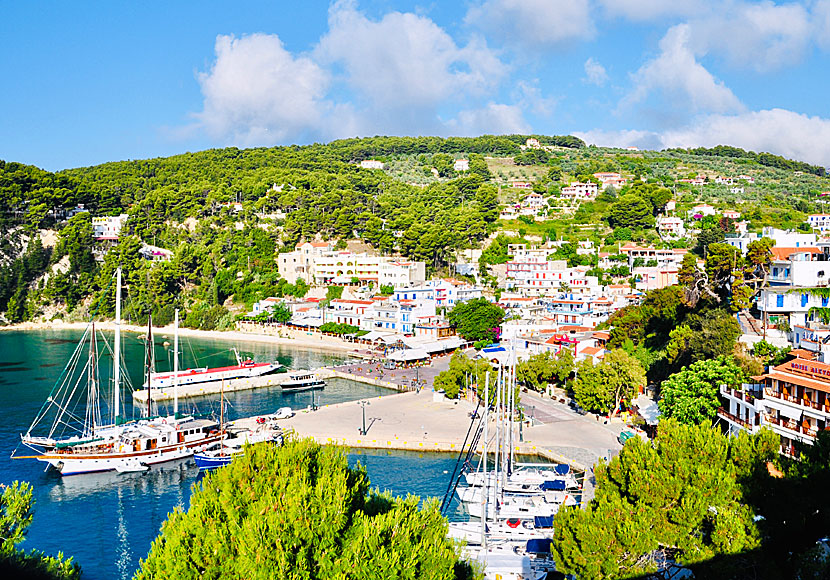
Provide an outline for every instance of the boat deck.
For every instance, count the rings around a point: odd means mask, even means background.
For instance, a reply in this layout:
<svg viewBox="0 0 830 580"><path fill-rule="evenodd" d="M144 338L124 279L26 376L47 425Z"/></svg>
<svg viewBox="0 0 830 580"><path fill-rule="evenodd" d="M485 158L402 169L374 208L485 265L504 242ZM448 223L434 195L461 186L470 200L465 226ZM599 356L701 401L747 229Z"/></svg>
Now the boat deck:
<svg viewBox="0 0 830 580"><path fill-rule="evenodd" d="M292 380L290 374L271 374L258 377L246 378L224 381L224 392L233 392L268 387L278 386L287 381ZM220 394L222 387L222 381L218 381L191 385L179 385L178 390L178 398L181 399ZM155 388L151 390L151 397L153 402L172 401L174 397L174 389L170 387L161 389ZM146 389L133 392L133 399L137 402L146 404L148 393ZM323 380L336 375L328 369L323 368L311 371Z"/></svg>

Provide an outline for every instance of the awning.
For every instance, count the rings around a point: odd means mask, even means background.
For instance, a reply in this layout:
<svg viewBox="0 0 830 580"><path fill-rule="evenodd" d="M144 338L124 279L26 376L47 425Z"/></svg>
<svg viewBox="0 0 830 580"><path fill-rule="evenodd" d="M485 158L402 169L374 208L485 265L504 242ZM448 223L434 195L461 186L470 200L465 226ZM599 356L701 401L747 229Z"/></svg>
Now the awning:
<svg viewBox="0 0 830 580"><path fill-rule="evenodd" d="M826 421L826 416L819 411L811 409L804 409L803 414L814 419L822 421Z"/></svg>
<svg viewBox="0 0 830 580"><path fill-rule="evenodd" d="M389 335L381 335L380 340L386 344L394 344L399 342L403 343L406 337L401 334L393 334Z"/></svg>
<svg viewBox="0 0 830 580"><path fill-rule="evenodd" d="M373 330L364 335L358 338L362 340L366 340L374 342L381 339L382 337L387 336L387 334L376 331Z"/></svg>
<svg viewBox="0 0 830 580"><path fill-rule="evenodd" d="M387 356L388 360L403 362L407 362L417 360L421 360L429 358L429 354L425 351L421 349L406 349L404 350L399 350L392 353Z"/></svg>
<svg viewBox="0 0 830 580"><path fill-rule="evenodd" d="M799 409L795 409L792 407L783 403L770 398L764 398L763 404L778 411L784 416L790 419L797 420L801 419L802 411Z"/></svg>
<svg viewBox="0 0 830 580"><path fill-rule="evenodd" d="M645 420L648 425L657 425L660 414L659 408L656 402L644 395L640 395L631 402L637 407L639 415Z"/></svg>

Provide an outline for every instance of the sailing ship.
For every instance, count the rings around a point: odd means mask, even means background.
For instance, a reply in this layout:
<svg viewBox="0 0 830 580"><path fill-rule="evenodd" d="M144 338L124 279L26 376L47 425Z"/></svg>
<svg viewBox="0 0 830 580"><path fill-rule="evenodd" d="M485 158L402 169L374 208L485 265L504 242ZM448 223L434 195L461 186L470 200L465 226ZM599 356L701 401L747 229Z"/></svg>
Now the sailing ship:
<svg viewBox="0 0 830 580"><path fill-rule="evenodd" d="M111 352L113 358L111 399L107 403L109 407L109 421L103 421L101 406L102 398L98 360L98 338L96 334L94 320L90 323L47 400L25 434L21 434L21 443L37 454L18 458L32 458L46 463L64 476L107 471L128 472L141 470L148 466L189 457L197 450L222 439L220 425L214 420L179 413L177 387L175 380L173 415L152 417L149 397L146 417L136 420L126 420L121 411L122 370L121 359L121 268L116 270L115 323L115 336ZM147 360L148 377L153 367L152 320L148 323ZM176 331L174 351L174 372L178 370L178 311L176 311ZM36 435L43 429L46 435Z"/></svg>

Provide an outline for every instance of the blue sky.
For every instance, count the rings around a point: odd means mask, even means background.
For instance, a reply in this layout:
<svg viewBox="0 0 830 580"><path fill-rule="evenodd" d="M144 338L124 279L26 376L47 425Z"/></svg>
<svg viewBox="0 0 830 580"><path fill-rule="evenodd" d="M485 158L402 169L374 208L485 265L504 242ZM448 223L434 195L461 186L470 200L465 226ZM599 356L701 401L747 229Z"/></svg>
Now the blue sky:
<svg viewBox="0 0 830 580"><path fill-rule="evenodd" d="M0 157L53 170L124 159L146 158L232 145L240 147L319 142L345 137L380 135L469 135L510 133L575 134L596 145L661 147L729 144L830 166L830 0L814 0L790 3L693 0L488 0L425 3L385 0L322 2L223 2L204 0L197 2L6 2L0 28L0 50L5 80L0 91Z"/></svg>

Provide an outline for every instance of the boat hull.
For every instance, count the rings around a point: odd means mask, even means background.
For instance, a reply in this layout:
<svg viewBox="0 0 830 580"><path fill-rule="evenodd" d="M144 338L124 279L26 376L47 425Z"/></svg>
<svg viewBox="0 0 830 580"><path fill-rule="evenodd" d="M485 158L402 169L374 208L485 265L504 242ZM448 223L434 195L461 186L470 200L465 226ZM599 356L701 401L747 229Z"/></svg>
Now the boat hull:
<svg viewBox="0 0 830 580"><path fill-rule="evenodd" d="M214 456L202 453L194 453L194 459L199 470L204 471L210 470L225 466L231 463L234 459L234 455Z"/></svg>
<svg viewBox="0 0 830 580"><path fill-rule="evenodd" d="M196 449L220 441L220 437L218 433L216 435L190 443L164 447L146 451L78 454L50 452L39 455L36 459L47 463L57 470L62 476L66 476L111 471L117 471L122 472L129 471L136 461L143 465L150 466L191 457Z"/></svg>

